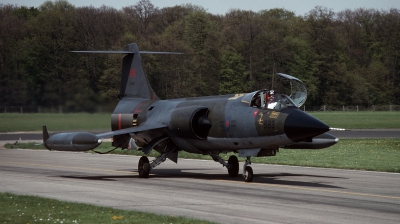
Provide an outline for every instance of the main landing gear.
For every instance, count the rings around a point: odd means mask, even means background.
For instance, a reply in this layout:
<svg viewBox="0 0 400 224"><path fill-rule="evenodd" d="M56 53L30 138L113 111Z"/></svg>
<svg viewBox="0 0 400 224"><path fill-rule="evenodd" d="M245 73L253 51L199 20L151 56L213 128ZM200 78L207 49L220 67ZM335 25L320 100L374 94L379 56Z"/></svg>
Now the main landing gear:
<svg viewBox="0 0 400 224"><path fill-rule="evenodd" d="M138 163L138 167L139 177L142 178L148 178L150 170L150 164L148 158L146 156L142 156L139 161Z"/></svg>
<svg viewBox="0 0 400 224"><path fill-rule="evenodd" d="M163 152L161 155L156 158L150 163L148 158L146 156L142 156L139 161L138 164L138 169L139 177L142 178L148 178L149 176L150 171L163 162L164 162L169 155L175 155L174 153L178 153L174 150L177 148L173 147L172 147L168 150ZM173 157L176 157L177 159L177 154Z"/></svg>
<svg viewBox="0 0 400 224"><path fill-rule="evenodd" d="M218 162L228 169L229 176L232 177L236 177L238 176L239 168L239 163L237 157L233 155L229 157L228 162L228 163L221 158L217 153L214 153L210 152L209 154L213 159L216 162Z"/></svg>
<svg viewBox="0 0 400 224"><path fill-rule="evenodd" d="M236 177L238 176L239 168L239 163L237 157L233 155L229 157L228 162L226 162L217 154L213 153L209 153L209 154L213 159L215 161L220 163L225 167L227 167L228 171L230 177ZM247 157L247 158L244 165L243 166L243 177L245 182L252 182L253 178L253 171L251 166L248 166L251 164L250 157Z"/></svg>
<svg viewBox="0 0 400 224"><path fill-rule="evenodd" d="M175 148L163 152L160 156L155 159L150 163L148 158L145 156L141 157L138 163L138 170L140 178L148 178L150 171L163 162L167 159L169 155L175 152ZM239 172L239 163L238 158L234 155L230 156L227 162L222 159L217 153L211 153L210 151L209 155L213 158L213 160L220 163L227 168L230 177L237 177ZM243 177L245 182L252 182L253 178L253 171L251 166L249 166L251 163L250 157L247 158L243 166Z"/></svg>

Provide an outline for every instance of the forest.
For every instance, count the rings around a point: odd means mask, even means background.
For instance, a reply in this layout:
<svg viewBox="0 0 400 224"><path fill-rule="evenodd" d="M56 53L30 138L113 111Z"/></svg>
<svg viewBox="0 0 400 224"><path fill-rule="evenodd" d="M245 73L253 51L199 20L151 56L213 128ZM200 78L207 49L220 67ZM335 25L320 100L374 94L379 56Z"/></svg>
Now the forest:
<svg viewBox="0 0 400 224"><path fill-rule="evenodd" d="M369 108L375 105L400 105L400 10L394 8L387 11L363 8L334 12L322 6L317 6L301 16L281 8L267 9L256 12L237 9L232 9L223 15L210 14L200 6L189 4L163 8L156 7L148 0L140 0L136 4L118 9L106 6L98 7L76 7L65 0L45 1L40 7L32 7L0 4L0 107L61 107L68 112L95 112L98 106L115 104L118 100L122 55L99 55L70 53L75 50L119 50L129 43L137 43L140 50L182 52L184 55L142 55L144 68L154 90L163 99L250 92L260 89L272 88L276 72L289 74L302 80L308 88L307 106L333 105L338 106L353 106L358 105Z"/></svg>

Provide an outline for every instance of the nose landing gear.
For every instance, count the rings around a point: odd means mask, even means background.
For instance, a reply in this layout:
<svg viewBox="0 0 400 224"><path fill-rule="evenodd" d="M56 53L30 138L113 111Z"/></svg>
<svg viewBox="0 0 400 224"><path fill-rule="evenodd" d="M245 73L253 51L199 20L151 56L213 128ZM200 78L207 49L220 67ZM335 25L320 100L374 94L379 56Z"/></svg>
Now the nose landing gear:
<svg viewBox="0 0 400 224"><path fill-rule="evenodd" d="M245 182L252 182L253 178L253 170L251 166L247 166L251 164L250 156L249 158L248 156L243 166L243 177Z"/></svg>

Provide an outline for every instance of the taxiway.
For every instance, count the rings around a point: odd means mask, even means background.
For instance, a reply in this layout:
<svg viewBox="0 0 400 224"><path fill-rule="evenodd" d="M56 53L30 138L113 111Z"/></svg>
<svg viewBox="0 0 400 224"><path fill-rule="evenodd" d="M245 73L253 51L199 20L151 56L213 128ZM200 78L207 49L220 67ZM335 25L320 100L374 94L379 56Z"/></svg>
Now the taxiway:
<svg viewBox="0 0 400 224"><path fill-rule="evenodd" d="M0 191L29 195L34 195L62 200L86 203L123 209L136 210L176 216L184 216L224 223L398 223L400 219L400 174L390 173L287 166L252 164L255 175L252 183L243 182L242 177L230 178L226 169L219 164L211 161L180 159L177 165L168 160L152 171L149 179L138 179L137 168L139 156L101 155L86 153L60 152L37 150L0 149Z"/></svg>

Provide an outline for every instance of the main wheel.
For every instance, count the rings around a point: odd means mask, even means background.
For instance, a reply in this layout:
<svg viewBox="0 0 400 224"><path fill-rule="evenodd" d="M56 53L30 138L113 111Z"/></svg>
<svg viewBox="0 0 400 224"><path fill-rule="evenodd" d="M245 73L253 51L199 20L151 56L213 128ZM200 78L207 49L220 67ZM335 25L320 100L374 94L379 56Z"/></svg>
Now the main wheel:
<svg viewBox="0 0 400 224"><path fill-rule="evenodd" d="M245 172L243 176L244 177L244 181L247 182L252 182L253 178L253 172L252 167L248 166L246 166Z"/></svg>
<svg viewBox="0 0 400 224"><path fill-rule="evenodd" d="M142 178L148 178L150 170L150 166L148 158L146 156L142 156L139 161L138 166L139 177Z"/></svg>
<svg viewBox="0 0 400 224"><path fill-rule="evenodd" d="M229 166L228 171L230 177L237 177L239 172L239 162L236 156L233 155L229 157L228 162Z"/></svg>

